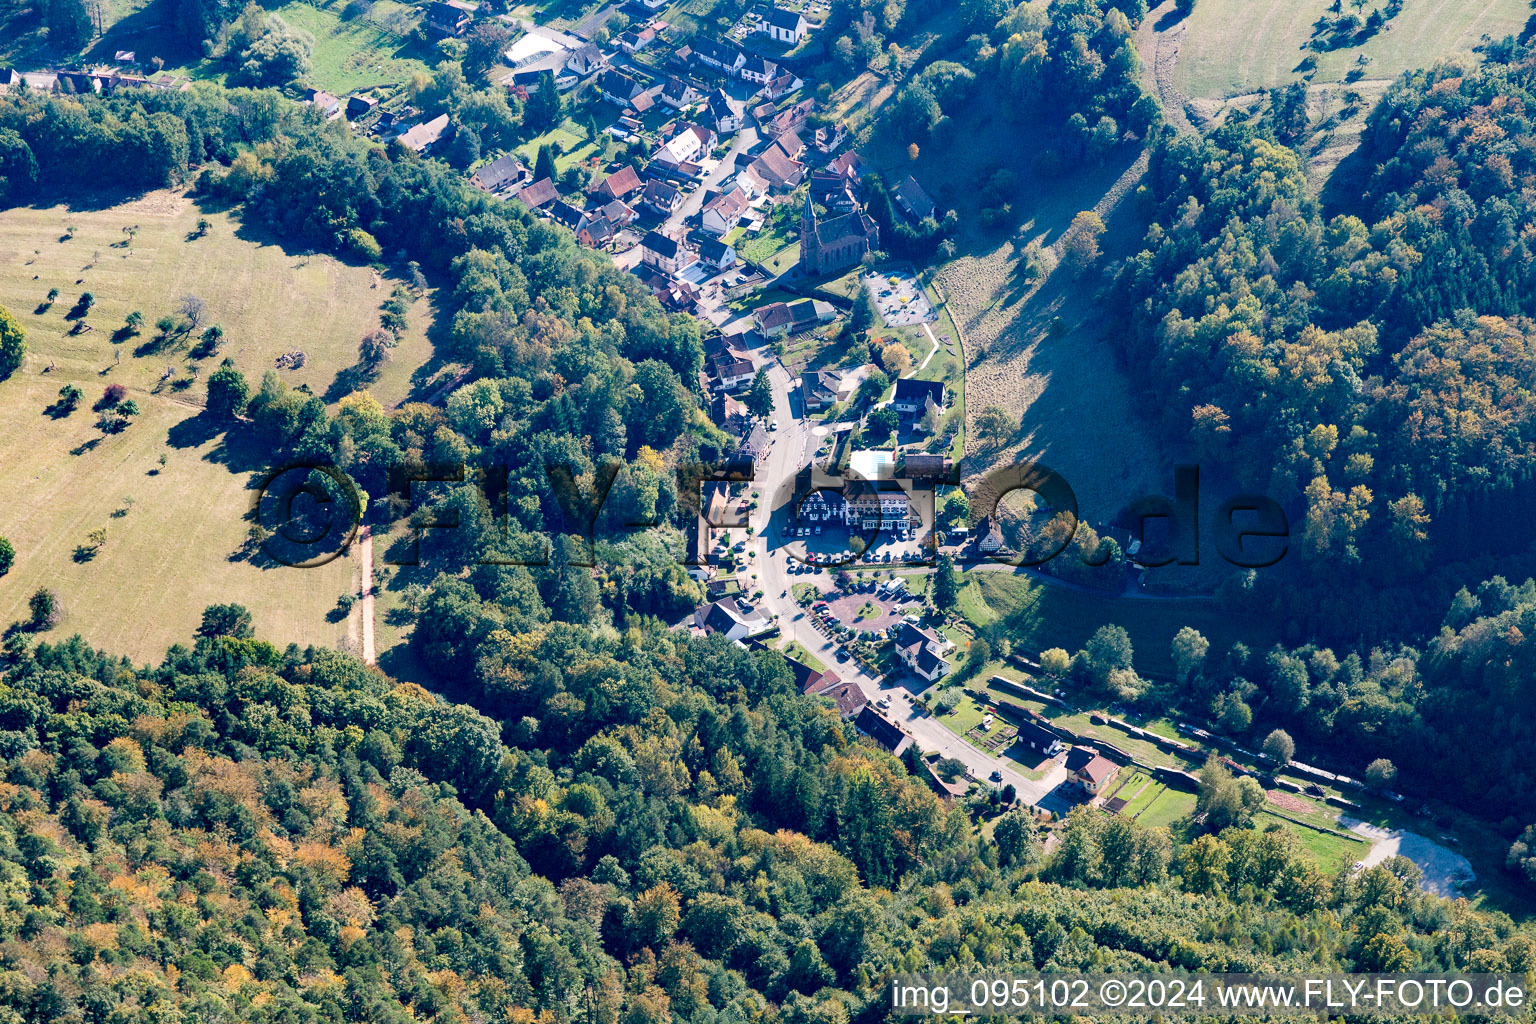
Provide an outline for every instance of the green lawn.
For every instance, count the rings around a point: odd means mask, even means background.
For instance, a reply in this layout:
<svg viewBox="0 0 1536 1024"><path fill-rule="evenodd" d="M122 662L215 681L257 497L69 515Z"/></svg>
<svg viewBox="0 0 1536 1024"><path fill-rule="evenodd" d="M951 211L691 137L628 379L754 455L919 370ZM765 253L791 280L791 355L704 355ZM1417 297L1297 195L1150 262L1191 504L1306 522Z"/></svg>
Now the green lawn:
<svg viewBox="0 0 1536 1024"><path fill-rule="evenodd" d="M180 192L161 191L116 206L97 198L72 211L61 206L0 212L0 300L27 332L29 352L23 368L0 386L0 480L10 498L0 509L0 530L18 549L18 563L0 587L0 624L20 619L31 591L46 584L60 592L67 614L55 637L79 631L90 641L141 663L160 658L169 644L189 640L206 605L236 597L252 610L259 634L273 641L335 645L361 620L326 620L339 594L356 586L354 561L343 557L320 568L259 567L239 555L249 523L251 469L265 465L264 453L226 449L221 435L199 418L207 375L226 354L255 384L283 352L301 348L309 358L303 369L278 371L285 380L325 395L339 371L355 362L358 339L375 325L392 281L326 256L300 257L247 232L223 213L202 211ZM187 344L156 353L135 354L153 331L114 343L113 334L131 310L141 310L150 324L191 293L207 303L206 322L222 324L226 338L217 358L193 360ZM371 388L388 405L408 397L412 372L429 358L429 302L423 298L413 309L410 331ZM122 383L142 411L124 432L104 436L90 407L111 383ZM57 420L43 413L66 382L82 389L86 398L72 415ZM67 313L85 290L97 299L84 321L95 329L73 335ZM108 542L88 561L73 558L91 530L106 527ZM188 386L179 391L159 383L166 366ZM188 242L199 216L211 222L207 236ZM62 294L50 308L41 305L52 286Z"/></svg>
<svg viewBox="0 0 1536 1024"><path fill-rule="evenodd" d="M774 274L782 274L794 267L799 262L801 245L798 240L781 249L766 259L760 261L765 270Z"/></svg>
<svg viewBox="0 0 1536 1024"><path fill-rule="evenodd" d="M781 649L786 656L806 665L815 671L820 672L827 670L826 664L814 656L802 645L796 641L791 641Z"/></svg>
<svg viewBox="0 0 1536 1024"><path fill-rule="evenodd" d="M586 144L586 136L567 120L562 125L556 126L539 135L527 140L516 149L518 153L531 164L537 157L539 149L546 144L558 143L565 152L569 152ZM560 163L557 157L557 168Z"/></svg>
<svg viewBox="0 0 1536 1024"><path fill-rule="evenodd" d="M1297 825L1266 811L1256 815L1254 821L1255 827L1262 829L1273 823L1279 823L1295 836L1299 845L1314 857L1325 874L1332 875L1340 869L1353 864L1369 853L1370 845L1365 840L1324 833Z"/></svg>
<svg viewBox="0 0 1536 1024"><path fill-rule="evenodd" d="M1195 794L1169 788L1164 788L1148 803L1128 809L1138 812L1137 823L1147 827L1170 826L1187 817L1193 812L1196 804Z"/></svg>

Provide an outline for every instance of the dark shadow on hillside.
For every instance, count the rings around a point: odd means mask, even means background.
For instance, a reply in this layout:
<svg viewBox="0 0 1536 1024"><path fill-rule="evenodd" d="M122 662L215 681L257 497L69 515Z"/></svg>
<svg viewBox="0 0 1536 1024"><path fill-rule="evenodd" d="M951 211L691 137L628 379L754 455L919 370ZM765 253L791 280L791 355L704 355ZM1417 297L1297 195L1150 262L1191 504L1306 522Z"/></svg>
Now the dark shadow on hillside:
<svg viewBox="0 0 1536 1024"><path fill-rule="evenodd" d="M434 400L447 384L455 380L458 375L443 373L454 361L444 354L452 351L452 344L449 335L449 323L448 294L446 289L439 289L430 296L431 320L426 333L432 349L432 354L427 361L413 371L411 377L411 387L405 402L429 402Z"/></svg>
<svg viewBox="0 0 1536 1024"><path fill-rule="evenodd" d="M1186 18L1187 12L1180 10L1176 4L1157 19L1153 26L1153 30L1157 32L1166 31Z"/></svg>
<svg viewBox="0 0 1536 1024"><path fill-rule="evenodd" d="M1347 212L1365 216L1367 211L1360 209L1360 199L1367 187L1374 168L1373 160L1363 152L1363 146L1356 146L1334 168L1319 193L1319 199L1326 219Z"/></svg>
<svg viewBox="0 0 1536 1024"><path fill-rule="evenodd" d="M149 63L152 56L164 58L165 65L173 67L201 62L200 51L176 32L177 17L172 0L157 0L113 24L84 55L84 63L114 63L114 55L122 49L139 53L142 64L140 73L151 75L155 73Z"/></svg>

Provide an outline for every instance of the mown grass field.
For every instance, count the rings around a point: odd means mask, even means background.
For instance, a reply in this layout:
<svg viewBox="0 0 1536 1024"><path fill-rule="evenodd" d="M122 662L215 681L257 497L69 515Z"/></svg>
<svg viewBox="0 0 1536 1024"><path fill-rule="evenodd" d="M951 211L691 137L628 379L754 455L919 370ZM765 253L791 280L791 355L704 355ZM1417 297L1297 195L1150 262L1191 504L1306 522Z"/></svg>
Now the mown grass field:
<svg viewBox="0 0 1536 1024"><path fill-rule="evenodd" d="M67 614L53 636L80 632L92 642L141 662L158 658L169 644L190 639L206 604L235 599L251 608L260 635L277 642L336 644L349 635L352 624L326 618L340 593L355 586L353 560L344 558L317 569L261 568L238 556L249 527L251 469L263 464L262 453L227 449L218 432L199 418L206 377L227 353L255 384L279 353L301 348L309 357L306 367L280 375L321 395L355 358L357 338L378 322L378 305L388 296L388 278L374 287L374 271L321 256L306 258L237 234L238 224L223 214L202 212L178 192L158 192L134 201L92 209L19 209L0 213L0 299L27 331L29 350L24 368L0 385L0 481L8 498L0 508L0 531L18 548L17 566L0 581L0 625L20 620L30 593L44 584L60 592ZM218 357L193 361L187 344L162 352L134 355L155 331L114 343L113 335L130 310L141 310L150 326L189 292L207 301L206 323L222 323L227 337ZM431 353L425 334L430 306L418 301L411 330L373 387L378 397L392 403L407 397L412 370ZM103 435L91 406L112 383L122 383L142 411L121 434ZM66 382L78 386L86 397L74 414L56 419L44 412ZM84 290L97 298L85 320L94 330L71 335L70 310ZM108 540L90 560L76 561L75 551L103 526ZM207 236L187 242L200 215L212 221ZM159 386L167 365L185 389ZM112 247L128 238L122 228L138 225L131 246ZM62 293L50 308L41 305L52 286Z"/></svg>
<svg viewBox="0 0 1536 1024"><path fill-rule="evenodd" d="M1180 91L1190 97L1219 97L1276 86L1295 80L1315 23L1327 10L1330 0L1201 0L1188 18L1174 80ZM1370 59L1363 73L1370 79L1390 78L1410 69L1430 66L1443 56L1475 46L1484 34L1497 38L1521 32L1532 12L1526 0L1406 0L1402 12L1381 31L1362 44L1318 54L1314 83L1341 82L1363 54ZM1362 13L1366 14L1378 4L1369 4Z"/></svg>
<svg viewBox="0 0 1536 1024"><path fill-rule="evenodd" d="M351 19L343 18L347 0L309 3L301 0L269 8L291 26L310 33L314 42L307 84L338 94L371 87L404 85L414 73L429 71L430 49L409 37L421 17L414 7L391 0L377 0L370 10ZM121 49L136 52L140 69L149 70L153 58L160 57L166 70L200 79L223 80L233 65L228 61L207 59L196 42L183 38L177 30L174 15L166 5L142 0L102 0L89 6L100 11L105 34L88 45L83 56L89 63L111 63ZM54 64L66 64L79 55L51 45L32 9L16 3L0 11L0 64L30 70Z"/></svg>

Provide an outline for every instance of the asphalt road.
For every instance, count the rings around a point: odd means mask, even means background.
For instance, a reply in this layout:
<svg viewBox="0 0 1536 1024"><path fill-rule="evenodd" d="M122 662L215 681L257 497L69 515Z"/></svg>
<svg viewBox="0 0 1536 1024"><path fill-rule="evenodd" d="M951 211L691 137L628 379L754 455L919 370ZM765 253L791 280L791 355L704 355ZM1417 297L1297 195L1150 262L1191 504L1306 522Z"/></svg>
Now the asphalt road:
<svg viewBox="0 0 1536 1024"><path fill-rule="evenodd" d="M987 781L994 771L1000 772L1004 783L1012 783L1022 801L1059 813L1069 803L1052 792L1068 777L1065 767L1056 762L1039 781L1028 777L1009 759L994 757L972 745L917 705L905 683L920 687L922 682L908 675L886 687L859 668L855 661L836 661L838 646L815 629L807 613L794 602L790 585L798 579L787 572L791 559L784 546L796 472L808 462L821 442L814 424L802 418L797 389L791 393L789 373L775 360L765 361L760 350L754 360L767 368L779 424L770 451L753 486L763 498L749 520L755 531L750 543L757 554L753 562L765 595L761 605L767 613L775 616L783 636L796 641L845 680L853 680L872 702L888 694L892 703L886 715L911 733L920 749L962 760L975 778Z"/></svg>

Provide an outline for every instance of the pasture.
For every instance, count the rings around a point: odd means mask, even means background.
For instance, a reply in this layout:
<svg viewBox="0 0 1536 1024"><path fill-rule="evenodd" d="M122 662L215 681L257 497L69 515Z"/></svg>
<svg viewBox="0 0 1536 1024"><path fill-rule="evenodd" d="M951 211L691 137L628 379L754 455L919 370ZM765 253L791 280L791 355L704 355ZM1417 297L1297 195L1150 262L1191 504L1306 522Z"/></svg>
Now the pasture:
<svg viewBox="0 0 1536 1024"><path fill-rule="evenodd" d="M8 499L0 509L0 531L17 546L17 566L0 581L0 624L21 620L31 591L44 584L59 591L67 614L51 638L79 632L95 644L142 662L158 658L170 643L189 641L206 604L235 599L251 608L260 635L273 641L336 645L348 641L357 621L330 614L339 595L356 586L353 558L306 570L253 564L244 551L252 472L263 465L262 454L230 447L200 415L206 377L227 354L255 385L282 352L304 350L305 366L278 371L285 380L324 395L340 370L355 363L357 339L374 325L393 281L327 257L298 255L249 235L225 214L201 211L180 192L161 191L122 204L16 209L0 213L0 301L26 330L29 350L24 367L0 386L0 479ZM193 358L194 338L146 352L158 316L174 313L186 293L205 301L204 324L219 323L226 333L216 356ZM412 308L412 328L371 387L388 405L410 394L413 370L430 356L428 299ZM141 411L120 434L103 434L91 407L109 384L122 384ZM46 412L66 383L80 388L85 398L71 415L55 417ZM129 312L141 310L147 323L137 336L118 334ZM104 527L106 542L90 552L89 534ZM79 295L89 291L96 301L82 316ZM189 241L201 217L210 221L205 235ZM51 305L45 300L51 287L61 292Z"/></svg>
<svg viewBox="0 0 1536 1024"><path fill-rule="evenodd" d="M1190 98L1216 98L1265 89L1297 80L1314 24L1328 9L1330 0L1202 0L1188 17L1173 83ZM1359 46L1344 46L1318 55L1314 84L1342 82L1353 69L1361 66L1366 79L1389 79L1408 70L1430 66L1449 54L1472 49L1485 33L1494 38L1520 33L1532 12L1526 0L1404 0L1402 12ZM1363 15L1384 4L1371 2L1363 10Z"/></svg>

